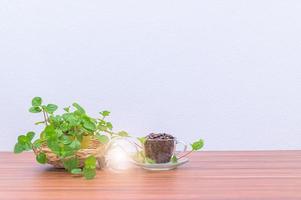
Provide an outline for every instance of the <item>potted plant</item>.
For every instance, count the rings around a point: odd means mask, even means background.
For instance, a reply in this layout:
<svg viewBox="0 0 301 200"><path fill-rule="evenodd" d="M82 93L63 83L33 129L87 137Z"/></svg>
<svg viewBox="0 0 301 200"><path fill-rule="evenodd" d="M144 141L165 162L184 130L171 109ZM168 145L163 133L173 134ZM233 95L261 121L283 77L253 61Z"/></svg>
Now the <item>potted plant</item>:
<svg viewBox="0 0 301 200"><path fill-rule="evenodd" d="M96 118L90 117L83 108L77 103L73 103L71 108L70 106L63 109L65 113L57 115L54 114L58 107L56 104L43 104L41 97L33 97L29 111L32 113L39 113L43 115L43 120L35 123L36 125L43 124L44 127L40 134L38 139L34 140L35 133L31 131L24 135L20 135L14 149L15 154L25 151L33 150L36 156L36 161L42 164L48 163L58 168L64 168L69 172L73 174L83 175L87 179L91 179L95 177L96 173L96 168L102 169L106 164L105 157L106 151L108 150L110 141L113 138L127 136L129 135L124 131L116 133L112 131L114 125L106 120L110 113L109 111L104 111L100 112L100 117Z"/></svg>

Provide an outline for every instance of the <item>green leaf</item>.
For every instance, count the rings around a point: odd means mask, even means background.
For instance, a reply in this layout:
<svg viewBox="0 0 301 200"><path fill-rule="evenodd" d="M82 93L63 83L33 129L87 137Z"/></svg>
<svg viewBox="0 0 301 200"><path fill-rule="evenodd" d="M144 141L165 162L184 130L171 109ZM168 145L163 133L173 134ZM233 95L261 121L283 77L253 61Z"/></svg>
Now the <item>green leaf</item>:
<svg viewBox="0 0 301 200"><path fill-rule="evenodd" d="M18 136L18 142L21 144L27 143L28 141L27 137L25 135L22 135Z"/></svg>
<svg viewBox="0 0 301 200"><path fill-rule="evenodd" d="M146 137L139 137L137 138L141 144L144 144L146 140Z"/></svg>
<svg viewBox="0 0 301 200"><path fill-rule="evenodd" d="M171 162L173 163L177 163L178 161L178 157L177 159L176 155L173 155L171 158Z"/></svg>
<svg viewBox="0 0 301 200"><path fill-rule="evenodd" d="M70 106L63 108L66 112L70 112Z"/></svg>
<svg viewBox="0 0 301 200"><path fill-rule="evenodd" d="M97 129L99 129L101 131L106 131L107 130L106 121L105 123L102 119L101 121L99 121L97 125Z"/></svg>
<svg viewBox="0 0 301 200"><path fill-rule="evenodd" d="M55 133L56 133L58 137L60 137L64 134L62 130L58 129L55 129Z"/></svg>
<svg viewBox="0 0 301 200"><path fill-rule="evenodd" d="M106 125L106 127L110 130L114 129L113 128L113 126L111 122L107 122Z"/></svg>
<svg viewBox="0 0 301 200"><path fill-rule="evenodd" d="M36 156L36 160L41 164L45 164L47 160L46 155L45 153L40 153Z"/></svg>
<svg viewBox="0 0 301 200"><path fill-rule="evenodd" d="M27 141L30 142L31 142L35 135L35 133L31 131L32 132L28 132L26 135Z"/></svg>
<svg viewBox="0 0 301 200"><path fill-rule="evenodd" d="M69 123L65 122L64 122L60 124L60 129L64 132L69 132L70 130L71 128L72 130L72 127Z"/></svg>
<svg viewBox="0 0 301 200"><path fill-rule="evenodd" d="M76 126L80 124L80 120L78 116L76 114L72 113L65 113L62 115L64 120L68 122L70 125L71 126Z"/></svg>
<svg viewBox="0 0 301 200"><path fill-rule="evenodd" d="M19 144L17 148L18 149L20 150L21 145L23 150L24 151L30 150L32 149L31 144L31 142L28 137L24 135L20 135L19 137L18 135L18 142Z"/></svg>
<svg viewBox="0 0 301 200"><path fill-rule="evenodd" d="M50 124L52 124L57 127L59 127L61 125L62 121L63 121L62 116L58 115L55 116L51 115L50 117L49 115L49 120Z"/></svg>
<svg viewBox="0 0 301 200"><path fill-rule="evenodd" d="M42 111L42 109L40 107L36 106L32 107L29 109L29 112L34 113L38 113Z"/></svg>
<svg viewBox="0 0 301 200"><path fill-rule="evenodd" d="M84 170L83 168L83 173L86 179L93 179L95 177L96 173L96 158L93 156L88 156L90 157L86 158L85 163Z"/></svg>
<svg viewBox="0 0 301 200"><path fill-rule="evenodd" d="M85 128L90 131L95 131L96 130L96 126L94 122L93 124L93 122L89 120L85 120L83 124L84 128Z"/></svg>
<svg viewBox="0 0 301 200"><path fill-rule="evenodd" d="M151 164L155 164L156 163L155 160L153 160L147 157L145 157L145 162Z"/></svg>
<svg viewBox="0 0 301 200"><path fill-rule="evenodd" d="M53 125L49 125L44 129L45 135L45 136L47 139L51 138L56 139L57 137L57 133L56 135L55 129Z"/></svg>
<svg viewBox="0 0 301 200"><path fill-rule="evenodd" d="M105 111L107 110L100 112L100 114L104 117L109 116L110 115L110 111Z"/></svg>
<svg viewBox="0 0 301 200"><path fill-rule="evenodd" d="M96 169L84 168L83 171L84 177L88 180L93 179L96 175Z"/></svg>
<svg viewBox="0 0 301 200"><path fill-rule="evenodd" d="M71 143L72 142L71 137L70 137L66 135L62 135L60 139L60 140L62 143L67 145Z"/></svg>
<svg viewBox="0 0 301 200"><path fill-rule="evenodd" d="M50 114L52 114L57 110L58 106L54 104L48 104L45 108L46 112Z"/></svg>
<svg viewBox="0 0 301 200"><path fill-rule="evenodd" d="M89 157L85 159L85 168L88 168L92 169L96 168L96 158L93 156L89 156Z"/></svg>
<svg viewBox="0 0 301 200"><path fill-rule="evenodd" d="M48 138L47 141L47 146L54 152L58 154L59 154L59 153L61 149L61 147L59 143L56 138Z"/></svg>
<svg viewBox="0 0 301 200"><path fill-rule="evenodd" d="M85 110L77 103L74 103L72 104L80 113L85 114Z"/></svg>
<svg viewBox="0 0 301 200"><path fill-rule="evenodd" d="M71 157L69 156L74 156L76 151L78 150L74 150L69 147L71 146L65 145L60 149L59 154L62 158Z"/></svg>
<svg viewBox="0 0 301 200"><path fill-rule="evenodd" d="M81 143L77 140L73 140L69 145L70 148L74 150L76 150L80 149L81 145Z"/></svg>
<svg viewBox="0 0 301 200"><path fill-rule="evenodd" d="M19 153L23 152L24 149L22 144L18 143L16 143L14 147L14 153L18 154Z"/></svg>
<svg viewBox="0 0 301 200"><path fill-rule="evenodd" d="M79 168L75 168L71 170L71 173L74 174L82 174L82 169Z"/></svg>
<svg viewBox="0 0 301 200"><path fill-rule="evenodd" d="M32 106L35 107L40 106L42 104L42 100L41 97L34 97L32 100Z"/></svg>
<svg viewBox="0 0 301 200"><path fill-rule="evenodd" d="M105 144L107 144L109 140L108 136L104 135L99 135L95 137L102 143Z"/></svg>
<svg viewBox="0 0 301 200"><path fill-rule="evenodd" d="M42 140L41 139L37 139L35 142L34 140L33 147L38 148L41 146L42 142Z"/></svg>
<svg viewBox="0 0 301 200"><path fill-rule="evenodd" d="M78 167L79 162L77 158L72 158L68 159L63 162L65 169L69 171L69 172L73 171L71 170L74 169Z"/></svg>
<svg viewBox="0 0 301 200"><path fill-rule="evenodd" d="M201 139L191 144L192 150L195 151L196 151L200 149L204 146L204 141Z"/></svg>
<svg viewBox="0 0 301 200"><path fill-rule="evenodd" d="M105 126L99 125L98 128L100 131L106 131L107 129L107 127Z"/></svg>
<svg viewBox="0 0 301 200"><path fill-rule="evenodd" d="M117 133L119 134L118 135L122 137L129 137L129 134L125 131L121 131Z"/></svg>

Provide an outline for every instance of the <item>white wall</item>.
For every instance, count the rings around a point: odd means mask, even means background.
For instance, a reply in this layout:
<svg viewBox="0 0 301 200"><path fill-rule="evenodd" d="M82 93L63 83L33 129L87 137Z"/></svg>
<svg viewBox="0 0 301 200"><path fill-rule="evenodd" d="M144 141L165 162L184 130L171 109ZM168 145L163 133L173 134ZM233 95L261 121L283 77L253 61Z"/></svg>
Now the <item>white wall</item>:
<svg viewBox="0 0 301 200"><path fill-rule="evenodd" d="M250 1L233 0L221 1L182 1L178 0L164 1L127 1L123 0L111 1L64 1L60 0L42 1L23 1L1 0L0 5L0 105L1 109L0 122L0 150L12 150L17 136L29 130L40 130L32 124L42 117L27 112L32 97L38 95L49 101L65 106L75 101L81 103L93 115L104 108L112 111L111 119L117 129L124 129L135 135L142 135L154 131L163 131L174 134L186 142L202 137L206 140L206 150L301 149L301 92L301 22L301 1L266 0Z"/></svg>

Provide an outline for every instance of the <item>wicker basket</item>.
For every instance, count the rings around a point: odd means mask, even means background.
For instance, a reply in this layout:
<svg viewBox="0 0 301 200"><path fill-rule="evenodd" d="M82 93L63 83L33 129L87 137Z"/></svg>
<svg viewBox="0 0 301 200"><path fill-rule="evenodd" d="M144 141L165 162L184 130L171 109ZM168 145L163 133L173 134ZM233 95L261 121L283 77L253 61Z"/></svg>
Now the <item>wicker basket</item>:
<svg viewBox="0 0 301 200"><path fill-rule="evenodd" d="M76 156L79 161L79 163L78 167L81 168L84 166L84 162L86 158L92 155L96 157L97 163L97 168L100 169L104 168L106 165L105 155L106 151L106 145L102 144L102 143L95 139L92 139L90 143L88 148L84 149L81 149L76 152ZM63 162L56 154L52 152L50 148L47 147L47 145L42 145L42 146L36 149L33 150L36 155L42 152L46 154L47 159L47 163L55 167L56 168L64 168Z"/></svg>

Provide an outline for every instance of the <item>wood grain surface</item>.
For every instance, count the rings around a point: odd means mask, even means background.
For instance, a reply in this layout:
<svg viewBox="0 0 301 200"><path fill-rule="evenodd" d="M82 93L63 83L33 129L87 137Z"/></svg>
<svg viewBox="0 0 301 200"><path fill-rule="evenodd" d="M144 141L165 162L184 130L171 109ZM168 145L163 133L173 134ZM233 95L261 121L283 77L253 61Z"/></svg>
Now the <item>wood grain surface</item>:
<svg viewBox="0 0 301 200"><path fill-rule="evenodd" d="M189 163L175 170L160 172L151 172L135 167L129 170L118 173L107 170L102 171L98 171L97 177L93 180L88 181L78 177L73 177L62 170L55 170L50 166L37 164L32 153L25 153L18 155L11 153L0 153L0 200L55 200L60 199L64 200L125 199L147 199L151 200L180 199L187 200L191 199L202 200L228 200L232 199L247 200L293 200L301 199L301 151L258 151L248 152L239 151L237 152L199 152L191 155Z"/></svg>

